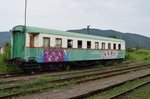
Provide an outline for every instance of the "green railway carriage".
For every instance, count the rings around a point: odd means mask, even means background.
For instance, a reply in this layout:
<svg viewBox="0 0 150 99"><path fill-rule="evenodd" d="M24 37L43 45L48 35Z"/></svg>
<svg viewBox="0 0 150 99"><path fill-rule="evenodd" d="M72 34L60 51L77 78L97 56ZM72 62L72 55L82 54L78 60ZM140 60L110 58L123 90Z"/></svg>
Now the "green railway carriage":
<svg viewBox="0 0 150 99"><path fill-rule="evenodd" d="M124 40L118 39L95 36L77 33L68 32L60 31L49 29L35 27L19 25L15 26L12 30L12 38L11 42L12 46L11 53L11 58L14 59L19 59L25 62L29 62L33 61L39 63L48 63L61 62L80 61L101 60L121 59L125 58L125 44Z"/></svg>

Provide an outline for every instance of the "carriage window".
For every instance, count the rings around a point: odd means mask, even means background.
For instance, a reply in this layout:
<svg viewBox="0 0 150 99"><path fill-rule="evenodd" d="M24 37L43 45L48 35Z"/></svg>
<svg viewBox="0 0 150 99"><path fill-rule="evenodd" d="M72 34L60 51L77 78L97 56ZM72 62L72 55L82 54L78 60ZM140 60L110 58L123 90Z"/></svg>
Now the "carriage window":
<svg viewBox="0 0 150 99"><path fill-rule="evenodd" d="M50 38L46 37L43 37L43 47L50 47Z"/></svg>
<svg viewBox="0 0 150 99"><path fill-rule="evenodd" d="M62 46L62 39L60 38L56 38L56 48L61 48Z"/></svg>
<svg viewBox="0 0 150 99"><path fill-rule="evenodd" d="M108 43L108 49L111 49L111 43Z"/></svg>
<svg viewBox="0 0 150 99"><path fill-rule="evenodd" d="M91 48L91 41L87 41L87 48Z"/></svg>
<svg viewBox="0 0 150 99"><path fill-rule="evenodd" d="M102 43L102 49L105 49L105 43Z"/></svg>
<svg viewBox="0 0 150 99"><path fill-rule="evenodd" d="M121 44L118 44L118 50L121 50Z"/></svg>
<svg viewBox="0 0 150 99"><path fill-rule="evenodd" d="M95 49L99 49L99 43L97 42L95 42Z"/></svg>
<svg viewBox="0 0 150 99"><path fill-rule="evenodd" d="M113 44L113 49L116 50L116 44Z"/></svg>
<svg viewBox="0 0 150 99"><path fill-rule="evenodd" d="M67 47L69 48L73 48L73 40L69 39L67 41Z"/></svg>
<svg viewBox="0 0 150 99"><path fill-rule="evenodd" d="M30 47L34 47L34 35L32 34L30 34Z"/></svg>
<svg viewBox="0 0 150 99"><path fill-rule="evenodd" d="M82 48L82 41L78 40L78 48Z"/></svg>

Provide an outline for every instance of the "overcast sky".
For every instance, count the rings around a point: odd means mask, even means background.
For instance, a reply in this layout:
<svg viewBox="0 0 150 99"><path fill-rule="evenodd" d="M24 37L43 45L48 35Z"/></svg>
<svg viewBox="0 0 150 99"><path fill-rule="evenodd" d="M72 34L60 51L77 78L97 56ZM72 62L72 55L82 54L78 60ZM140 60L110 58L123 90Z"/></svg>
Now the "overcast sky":
<svg viewBox="0 0 150 99"><path fill-rule="evenodd" d="M111 29L123 32L130 32L148 36L150 37L150 0L28 0L27 17L27 25L34 26L49 28L53 29L62 30L79 29L84 28L88 25L91 25L91 28L96 28L105 30L106 29ZM0 0L0 31L4 31L9 30L14 26L20 24L24 24L24 0Z"/></svg>

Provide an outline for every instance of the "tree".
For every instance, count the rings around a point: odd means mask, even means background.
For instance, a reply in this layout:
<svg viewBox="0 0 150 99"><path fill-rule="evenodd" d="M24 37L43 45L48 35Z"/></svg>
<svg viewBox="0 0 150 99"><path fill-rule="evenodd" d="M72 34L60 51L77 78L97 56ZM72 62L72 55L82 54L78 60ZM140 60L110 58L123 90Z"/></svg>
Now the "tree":
<svg viewBox="0 0 150 99"><path fill-rule="evenodd" d="M106 37L112 38L116 38L117 40L117 36L113 35L110 35Z"/></svg>
<svg viewBox="0 0 150 99"><path fill-rule="evenodd" d="M6 59L9 58L10 58L11 52L11 44L8 42L6 42L4 46L4 55Z"/></svg>

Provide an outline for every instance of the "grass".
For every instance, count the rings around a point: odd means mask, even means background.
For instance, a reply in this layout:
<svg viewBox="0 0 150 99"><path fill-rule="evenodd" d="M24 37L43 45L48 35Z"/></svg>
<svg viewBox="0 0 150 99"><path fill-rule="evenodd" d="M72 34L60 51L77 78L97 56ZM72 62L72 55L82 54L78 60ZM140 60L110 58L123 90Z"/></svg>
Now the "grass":
<svg viewBox="0 0 150 99"><path fill-rule="evenodd" d="M46 90L47 89L51 89L55 88L56 89L62 86L64 85L62 84L71 85L74 83L72 81L68 82L65 82L61 84L53 83L49 83L46 81L53 81L51 80L61 79L57 77L52 76L54 77L50 76L52 77L43 77L36 79L24 82L21 82L17 84L21 86L18 88L14 88L10 90L3 90L3 88L8 87L10 86L4 84L0 85L0 89L1 87L0 92L0 96L3 96L16 93L25 92L37 90L42 90L42 89ZM29 93L30 95L30 92Z"/></svg>
<svg viewBox="0 0 150 99"><path fill-rule="evenodd" d="M128 89L138 85L144 82L149 81L150 81L150 76L148 77L143 78L128 82L120 86L113 88L113 89L102 92L101 93L87 98L88 99L110 99L108 98L116 94L124 91ZM133 93L132 95L131 93L131 98L123 98L126 99L136 99L138 98L136 96L136 98L132 98ZM147 99L149 98L139 98L137 99ZM148 91L149 93L150 91L150 90ZM143 90L142 88L141 91ZM144 90L143 93L145 92ZM145 97L144 95L143 97ZM149 87L150 89L150 86ZM141 94L142 96L142 93Z"/></svg>
<svg viewBox="0 0 150 99"><path fill-rule="evenodd" d="M22 71L16 66L12 66L7 64L5 61L9 56L8 57L6 53L2 53L4 54L0 54L0 73L6 73L17 72Z"/></svg>
<svg viewBox="0 0 150 99"><path fill-rule="evenodd" d="M129 49L128 49L126 53L126 61L130 61L134 62L141 61L148 62L146 61L150 62L150 50L142 49L131 49L133 50Z"/></svg>
<svg viewBox="0 0 150 99"><path fill-rule="evenodd" d="M128 94L120 98L123 99L149 99L150 97L150 84L148 84L144 86L135 90Z"/></svg>
<svg viewBox="0 0 150 99"><path fill-rule="evenodd" d="M54 77L51 76L49 77L41 77L39 78L26 81L19 81L15 83L11 84L7 83L9 84L6 83L0 84L0 89L7 88L5 87L18 86L16 85L23 86L33 85L37 85L37 86L41 84L45 83L49 81L60 79L61 78L57 77L53 76Z"/></svg>
<svg viewBox="0 0 150 99"><path fill-rule="evenodd" d="M20 71L20 69L16 66L11 66L6 63L6 60L9 59L10 59L11 51L10 52L11 46L11 44L7 42L4 44L4 52L2 53L0 53L0 73L8 73Z"/></svg>
<svg viewBox="0 0 150 99"><path fill-rule="evenodd" d="M40 84L33 84L34 83L36 83L32 81L32 82L29 83L33 83L32 84L28 84L21 86L19 87L21 88L15 88L11 90L0 90L0 96L4 96L17 93L24 93L21 95L28 94L32 94L32 91L35 91L33 93L37 91L42 92L40 91L45 91L49 89L59 89L57 88L61 89L59 88L69 87L75 84L73 83L75 82L71 81L58 84L60 83L46 83L45 81L41 81L40 79Z"/></svg>
<svg viewBox="0 0 150 99"><path fill-rule="evenodd" d="M22 71L17 67L9 66L10 65L4 64L0 64L0 73L9 73Z"/></svg>

